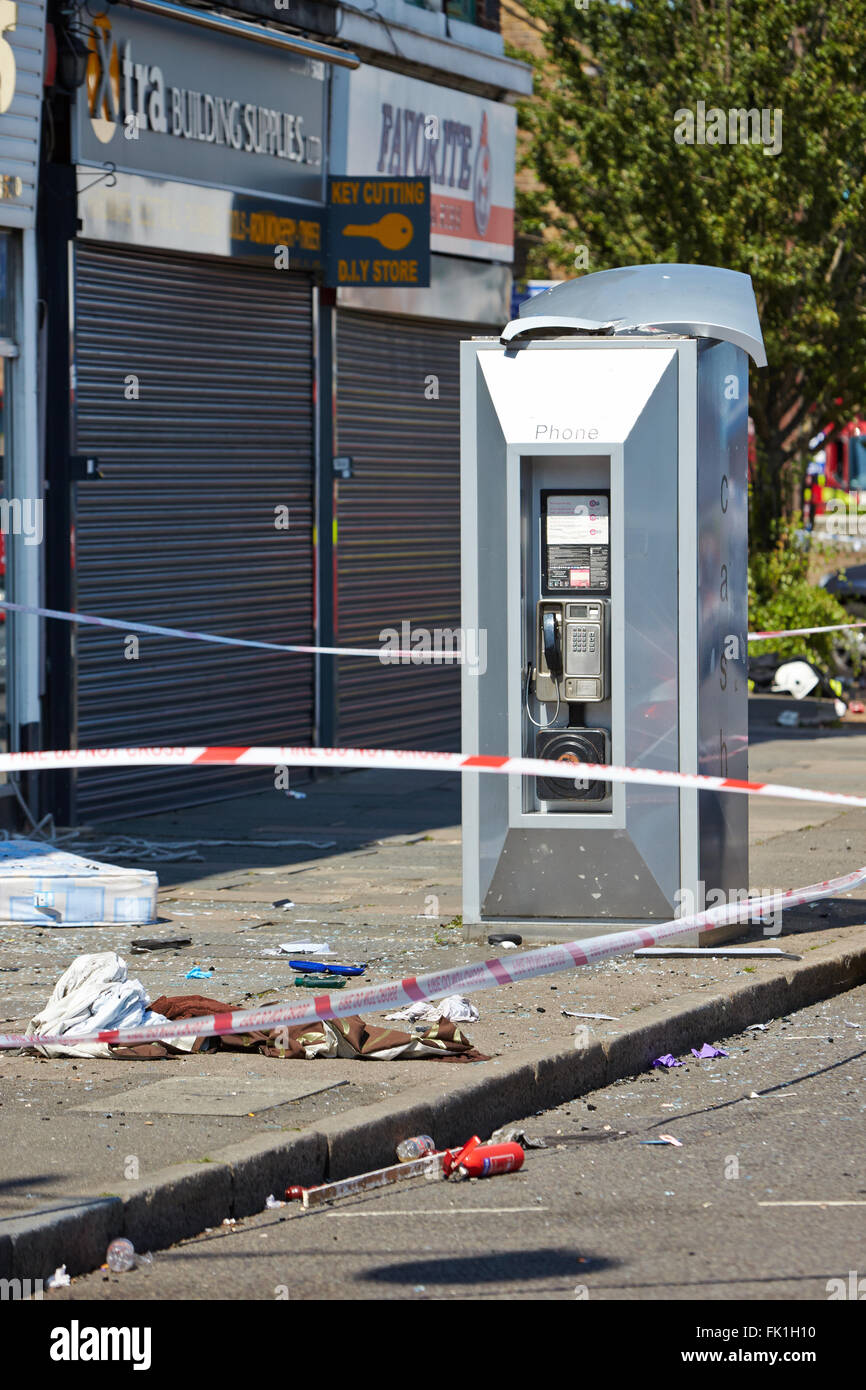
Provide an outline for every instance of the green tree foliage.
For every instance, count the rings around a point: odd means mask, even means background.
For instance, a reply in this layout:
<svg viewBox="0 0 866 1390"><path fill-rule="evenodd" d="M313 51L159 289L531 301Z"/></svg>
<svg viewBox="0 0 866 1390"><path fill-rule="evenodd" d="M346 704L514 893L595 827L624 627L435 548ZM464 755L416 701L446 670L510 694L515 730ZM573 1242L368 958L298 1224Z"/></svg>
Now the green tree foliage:
<svg viewBox="0 0 866 1390"><path fill-rule="evenodd" d="M573 276L578 247L588 248L577 260L579 271L661 261L714 264L746 272L753 280L770 366L752 373L751 400L758 455L752 486L752 530L759 549L772 543L778 518L795 507L810 436L839 413L838 397L848 419L866 407L866 328L863 305L866 270L866 91L864 47L866 0L529 0L525 7L543 26L547 60L536 60L536 95L521 108L521 124L528 133L525 162L538 186L519 195L520 228L534 240L529 273L548 274L553 265ZM674 135L685 111L696 112L699 101L709 109L766 111L782 137L777 154L772 143L678 143Z"/></svg>
<svg viewBox="0 0 866 1390"><path fill-rule="evenodd" d="M789 631L793 629L838 625L850 621L850 616L839 600L822 587L813 585L807 577L809 562L808 551L796 545L793 531L783 528L772 548L765 552L754 553L750 559L748 580L749 626L752 631ZM853 670L858 672L861 665L859 641L852 631L773 639L748 644L751 656L772 651L778 655L780 661L804 655L821 667L834 671L833 647L844 647Z"/></svg>

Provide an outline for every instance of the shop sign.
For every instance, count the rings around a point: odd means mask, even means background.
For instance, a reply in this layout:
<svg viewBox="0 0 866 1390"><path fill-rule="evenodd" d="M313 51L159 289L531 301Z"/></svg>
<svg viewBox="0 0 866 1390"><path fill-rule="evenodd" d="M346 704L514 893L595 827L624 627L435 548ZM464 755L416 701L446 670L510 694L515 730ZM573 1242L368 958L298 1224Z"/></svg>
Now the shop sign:
<svg viewBox="0 0 866 1390"><path fill-rule="evenodd" d="M191 24L114 8L94 18L89 27L89 57L86 83L77 96L76 112L77 164L112 165L119 171L257 193L322 202L323 159L327 74L325 62Z"/></svg>
<svg viewBox="0 0 866 1390"><path fill-rule="evenodd" d="M326 285L339 287L348 285L384 288L430 285L430 178L330 178L328 186Z"/></svg>
<svg viewBox="0 0 866 1390"><path fill-rule="evenodd" d="M374 67L365 66L353 71L340 71L333 74L335 118L331 149L331 173L352 177L377 175L388 178L429 178L431 191L431 250L510 263L513 259L516 112L513 107Z"/></svg>

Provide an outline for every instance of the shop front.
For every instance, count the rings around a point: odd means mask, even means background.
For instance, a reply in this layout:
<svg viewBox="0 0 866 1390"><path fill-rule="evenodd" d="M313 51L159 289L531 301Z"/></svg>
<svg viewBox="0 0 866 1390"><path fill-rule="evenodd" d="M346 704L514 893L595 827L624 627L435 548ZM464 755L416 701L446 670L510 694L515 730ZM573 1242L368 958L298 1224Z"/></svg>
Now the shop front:
<svg viewBox="0 0 866 1390"><path fill-rule="evenodd" d="M87 77L76 102L73 155L78 187L78 234L71 249L73 376L73 457L80 469L74 487L72 604L79 612L267 642L311 644L316 640L314 525L317 467L316 381L320 371L316 274L322 262L327 93L333 63L356 63L352 55L269 29L153 0L94 20ZM73 736L81 747L151 744L310 743L316 738L315 675L312 659L81 625L75 634ZM273 774L212 771L87 772L79 779L74 806L78 819L161 809L273 785Z"/></svg>
<svg viewBox="0 0 866 1390"><path fill-rule="evenodd" d="M401 648L442 650L442 663L382 665L368 661L340 659L335 717L337 741L343 745L457 748L460 728L459 668L446 654L460 647L459 344L462 339L499 330L509 317L513 239L516 112L509 105L369 65L335 74L331 171L335 174L431 178L431 275L429 287L342 288L336 293L336 454L352 461L335 481L337 530L335 629L340 645L375 645L399 634Z"/></svg>

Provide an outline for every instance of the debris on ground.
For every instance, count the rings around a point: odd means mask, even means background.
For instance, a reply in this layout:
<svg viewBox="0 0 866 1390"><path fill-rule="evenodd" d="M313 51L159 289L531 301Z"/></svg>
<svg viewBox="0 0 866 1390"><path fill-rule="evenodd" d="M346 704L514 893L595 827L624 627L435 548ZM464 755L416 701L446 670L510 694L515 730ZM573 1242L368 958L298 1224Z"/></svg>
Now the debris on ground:
<svg viewBox="0 0 866 1390"><path fill-rule="evenodd" d="M385 1015L386 1020L407 1020L415 1022L426 1021L434 1022L437 1018L444 1018L454 1022L469 1021L473 1022L478 1020L480 1016L478 1009L469 1000L459 995L452 995L444 998L437 1004L427 1001L417 1001L403 1009Z"/></svg>
<svg viewBox="0 0 866 1390"><path fill-rule="evenodd" d="M281 1208L285 1206L287 1202L277 1199L272 1193L266 1198L265 1209L269 1210Z"/></svg>
<svg viewBox="0 0 866 1390"><path fill-rule="evenodd" d="M128 1272L135 1268L136 1260L136 1253L133 1243L125 1238L117 1238L109 1244L106 1255L106 1262L110 1270L115 1273Z"/></svg>
<svg viewBox="0 0 866 1390"><path fill-rule="evenodd" d="M490 1136L489 1143L496 1144L513 1142L519 1144L524 1148L547 1148L546 1141L542 1138L533 1138L527 1135L526 1131L521 1126L507 1125L499 1128Z"/></svg>
<svg viewBox="0 0 866 1390"><path fill-rule="evenodd" d="M214 973L214 969L204 969L199 966L194 966L191 970L186 973L184 979L211 979Z"/></svg>
<svg viewBox="0 0 866 1390"><path fill-rule="evenodd" d="M468 1145L462 1154L455 1160L451 1175L458 1180L489 1177L521 1169L525 1157L523 1148L517 1143L499 1143L497 1144L475 1145L470 1149Z"/></svg>
<svg viewBox="0 0 866 1390"><path fill-rule="evenodd" d="M366 962L353 965L344 965L311 961L302 959L289 959L289 967L301 973L317 973L328 975L355 977L362 976L367 968Z"/></svg>
<svg viewBox="0 0 866 1390"><path fill-rule="evenodd" d="M0 922L37 924L52 927L115 925L119 923L136 926L155 923L157 916L158 877L154 871L123 868L61 850L47 841L21 838L0 841Z"/></svg>
<svg viewBox="0 0 866 1390"><path fill-rule="evenodd" d="M568 1010L562 1007L561 1012L563 1016L568 1017L600 1021L619 1021L619 1016L611 1016L600 1013L578 1012Z"/></svg>
<svg viewBox="0 0 866 1390"><path fill-rule="evenodd" d="M522 935L514 933L500 933L494 932L487 935L487 943L490 945L501 945L506 947L522 945L523 941Z"/></svg>
<svg viewBox="0 0 866 1390"><path fill-rule="evenodd" d="M27 1034L85 1034L128 1027L164 1023L168 1020L156 1010L149 1009L149 999L141 980L129 979L126 962L115 952L79 955L60 977L46 1005L27 1025ZM112 1053L107 1044L96 1042L90 1044L37 1046L36 1050L42 1055L53 1057L75 1056L97 1058L111 1057ZM193 1046L191 1038L188 1044L178 1042L178 1050L187 1051Z"/></svg>
<svg viewBox="0 0 866 1390"><path fill-rule="evenodd" d="M297 987L304 987L331 990L344 988L348 982L345 977L313 974L315 973L306 973L294 977L293 985Z"/></svg>
<svg viewBox="0 0 866 1390"><path fill-rule="evenodd" d="M717 1048L704 1042L700 1050L691 1049L692 1055L698 1059L710 1059L720 1057L726 1057L730 1055L725 1049Z"/></svg>
<svg viewBox="0 0 866 1390"><path fill-rule="evenodd" d="M442 1153L434 1153L410 1162L400 1163L342 1180L308 1188L295 1185L286 1188L286 1197L289 1201L300 1200L305 1210L323 1203L361 1192L381 1188L412 1177L442 1177Z"/></svg>
<svg viewBox="0 0 866 1390"><path fill-rule="evenodd" d="M687 958L691 957L720 958L759 957L794 959L799 960L800 956L777 947L748 946L740 947L719 947L707 946L695 948L673 947L647 947L635 949L632 955L637 958Z"/></svg>
<svg viewBox="0 0 866 1390"><path fill-rule="evenodd" d="M435 1143L432 1137L428 1135L417 1135L404 1140L397 1144L395 1152L399 1162L404 1163L413 1161L435 1152Z"/></svg>
<svg viewBox="0 0 866 1390"><path fill-rule="evenodd" d="M335 955L328 942L294 941L281 944L277 947L263 950L262 955L276 957L301 953L308 953L318 955Z"/></svg>
<svg viewBox="0 0 866 1390"><path fill-rule="evenodd" d="M130 950L135 953L144 953L166 949L179 949L191 944L191 937L175 937L173 938L147 938L135 939L131 942Z"/></svg>
<svg viewBox="0 0 866 1390"><path fill-rule="evenodd" d="M389 1166L335 1182L309 1187L294 1185L285 1188L288 1201L301 1200L304 1209L365 1191L374 1190L413 1177L466 1179L492 1176L518 1170L523 1165L525 1154L519 1143L481 1144L478 1134L473 1136L462 1148L424 1153ZM413 1140L401 1142L424 1147L431 1136L416 1136Z"/></svg>
<svg viewBox="0 0 866 1390"><path fill-rule="evenodd" d="M671 1054L664 1054L653 1060L652 1065L655 1068L669 1068L679 1067L685 1064L678 1060Z"/></svg>
<svg viewBox="0 0 866 1390"><path fill-rule="evenodd" d="M455 1062L489 1062L489 1056L477 1051L455 1022L441 1015L413 1034L368 1023L358 1015L306 1024L257 1029L242 1033L199 1037L181 1037L128 1045L98 1042L72 1045L33 1045L31 1050L53 1057L78 1056L127 1060L156 1060L191 1052L244 1051L282 1060L325 1058L384 1060L424 1058ZM141 981L127 979L127 964L114 952L78 957L60 978L45 1010L28 1024L27 1034L83 1034L232 1013L235 1005L200 995L161 996L151 1005ZM345 977L327 977L327 989L343 986Z"/></svg>
<svg viewBox="0 0 866 1390"><path fill-rule="evenodd" d="M71 1278L66 1271L66 1266L65 1264L55 1269L54 1273L46 1280L46 1287L50 1289L64 1287L71 1285Z"/></svg>
<svg viewBox="0 0 866 1390"><path fill-rule="evenodd" d="M679 1147L683 1146L681 1141L670 1135L661 1134L656 1138L647 1139L639 1141L641 1145L661 1145Z"/></svg>

